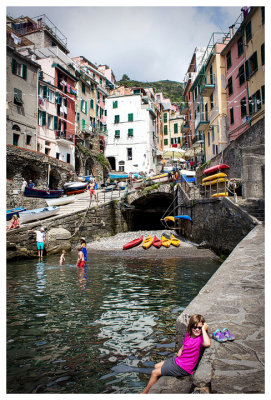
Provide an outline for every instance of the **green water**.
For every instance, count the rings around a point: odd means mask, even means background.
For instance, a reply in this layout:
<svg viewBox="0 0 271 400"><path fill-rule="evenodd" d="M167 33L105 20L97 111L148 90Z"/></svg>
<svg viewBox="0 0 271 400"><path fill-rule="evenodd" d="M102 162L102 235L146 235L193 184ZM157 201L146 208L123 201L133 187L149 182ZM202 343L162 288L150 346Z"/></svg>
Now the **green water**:
<svg viewBox="0 0 271 400"><path fill-rule="evenodd" d="M174 259L162 260L142 259L138 260L108 256L88 254L88 262L85 268L75 267L76 254L67 255L65 265L59 266L59 257L50 257L41 262L31 260L8 263L7 268L7 393L140 393L146 384L154 363L163 360L175 350L176 319L220 265L218 262L206 260L194 262L190 261L182 262Z"/></svg>

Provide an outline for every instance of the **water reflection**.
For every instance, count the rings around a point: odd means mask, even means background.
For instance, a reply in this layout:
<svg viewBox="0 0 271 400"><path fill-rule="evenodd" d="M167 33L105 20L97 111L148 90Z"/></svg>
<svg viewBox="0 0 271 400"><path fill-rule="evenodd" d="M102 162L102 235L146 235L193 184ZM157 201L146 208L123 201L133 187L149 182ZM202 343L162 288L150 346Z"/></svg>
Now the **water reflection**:
<svg viewBox="0 0 271 400"><path fill-rule="evenodd" d="M145 385L154 363L163 359L174 350L176 318L202 287L218 267L218 263L208 261L179 263L175 260L135 260L93 255L87 265L82 269L75 266L76 255L66 255L66 264L59 266L59 257L53 257L39 263L32 261L15 262L8 265L7 289L8 320L7 335L7 393L139 393Z"/></svg>

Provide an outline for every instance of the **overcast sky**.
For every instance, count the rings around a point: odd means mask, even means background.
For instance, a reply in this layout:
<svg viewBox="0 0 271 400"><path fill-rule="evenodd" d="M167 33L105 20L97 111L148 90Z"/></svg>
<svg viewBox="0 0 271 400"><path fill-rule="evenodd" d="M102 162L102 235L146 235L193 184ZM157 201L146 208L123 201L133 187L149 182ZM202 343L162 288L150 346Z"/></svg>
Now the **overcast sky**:
<svg viewBox="0 0 271 400"><path fill-rule="evenodd" d="M171 80L182 81L195 48L207 45L213 32L228 32L229 26L233 24L241 12L239 7L168 7L164 6L152 7L81 7L7 7L7 14L13 17L24 15L34 17L45 14L67 38L67 42L71 57L82 55L94 63L110 65L118 81L125 72L132 79L143 81L154 81L167 79Z"/></svg>

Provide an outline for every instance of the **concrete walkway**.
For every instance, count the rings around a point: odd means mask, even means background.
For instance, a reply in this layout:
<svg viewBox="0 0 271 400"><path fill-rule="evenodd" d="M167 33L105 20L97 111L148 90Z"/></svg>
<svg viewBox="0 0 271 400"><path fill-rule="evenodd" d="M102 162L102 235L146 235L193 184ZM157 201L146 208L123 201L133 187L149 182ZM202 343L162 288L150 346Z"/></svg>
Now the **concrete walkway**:
<svg viewBox="0 0 271 400"><path fill-rule="evenodd" d="M180 379L165 377L160 378L149 393L186 393L190 391L197 393L239 394L244 393L264 393L264 272L264 226L260 224L253 229L236 247L227 259L202 289L198 295L188 306L177 320L177 348L181 346L189 316L198 313L204 315L209 326L210 335L217 329L228 328L235 336L235 341L231 342L219 343L212 339L210 348L206 349L193 378Z"/></svg>

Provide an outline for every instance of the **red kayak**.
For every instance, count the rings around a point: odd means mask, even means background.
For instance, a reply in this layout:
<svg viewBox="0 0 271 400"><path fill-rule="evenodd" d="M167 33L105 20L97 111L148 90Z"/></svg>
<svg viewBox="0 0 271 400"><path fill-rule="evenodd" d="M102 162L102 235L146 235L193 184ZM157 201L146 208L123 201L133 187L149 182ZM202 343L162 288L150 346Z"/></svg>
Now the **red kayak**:
<svg viewBox="0 0 271 400"><path fill-rule="evenodd" d="M156 247L156 248L160 248L162 244L162 240L158 239L155 235L153 241L152 245Z"/></svg>
<svg viewBox="0 0 271 400"><path fill-rule="evenodd" d="M129 242L123 246L123 250L126 250L134 247L140 244L143 240L143 234L141 237L133 240Z"/></svg>
<svg viewBox="0 0 271 400"><path fill-rule="evenodd" d="M218 164L220 165L216 165L212 167L208 168L202 172L204 173L202 174L207 174L216 172L222 170L231 168L228 165L224 164Z"/></svg>

